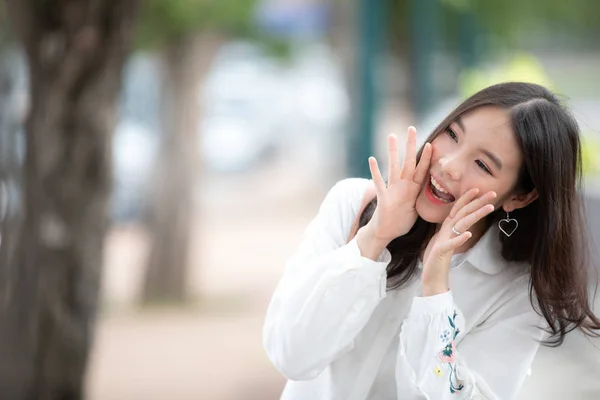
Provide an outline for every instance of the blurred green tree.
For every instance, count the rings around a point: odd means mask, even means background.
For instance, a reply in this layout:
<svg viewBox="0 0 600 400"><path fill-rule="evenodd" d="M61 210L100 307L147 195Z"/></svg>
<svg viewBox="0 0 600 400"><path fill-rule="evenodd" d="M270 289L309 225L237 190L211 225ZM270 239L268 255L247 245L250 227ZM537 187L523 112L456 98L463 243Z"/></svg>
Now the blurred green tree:
<svg viewBox="0 0 600 400"><path fill-rule="evenodd" d="M506 49L523 50L532 43L543 44L535 35L554 39L547 40L545 45L551 50L556 50L556 40L562 40L559 48L597 48L598 43L596 39L600 31L597 17L600 13L600 2L593 0L574 0L568 2L557 0L389 0L389 20L390 51L403 61L407 59L409 92L416 113L421 116L432 108L437 97L433 84L436 68L454 69L458 72L466 68L475 67L480 60L489 59ZM458 55L457 65L453 66L436 64L433 55L442 48Z"/></svg>
<svg viewBox="0 0 600 400"><path fill-rule="evenodd" d="M7 233L14 242L14 246L3 246L0 267L0 398L14 400L44 399L49 400L74 400L83 398L84 379L97 311L104 236L108 225L107 206L111 183L110 152L111 134L114 129L118 94L120 89L122 67L133 43L138 0L63 1L7 0L6 5L7 14L27 61L29 81L29 102L25 124L26 145L22 189L22 220L18 228Z"/></svg>
<svg viewBox="0 0 600 400"><path fill-rule="evenodd" d="M377 53L377 47L388 46L388 54L406 68L401 71L408 76L398 79L406 85L401 87L405 91L417 121L421 122L433 111L445 92L461 90L465 79L459 79L465 70L482 69L481 60L492 60L507 49L525 51L535 47L556 52L558 40L562 49L592 49L598 46L597 37L600 32L597 16L600 12L600 2L593 0L576 0L569 2L557 0L384 0L330 0L334 8L334 22L331 32L331 39L342 61L352 95L353 125L357 131L352 140L357 144L349 146L349 160L365 160L371 155L374 125L372 116L377 113L377 97L395 95L386 91L400 87L385 81L383 62L389 61ZM367 164L350 161L349 169L353 175L370 177ZM381 6L386 7L385 20L378 24L363 16L375 13ZM384 39L378 32L383 28L388 32ZM473 81L471 73L467 80Z"/></svg>
<svg viewBox="0 0 600 400"><path fill-rule="evenodd" d="M141 47L155 50L160 54L163 66L162 89L162 142L153 182L154 190L147 219L152 237L142 296L142 303L168 302L177 304L187 299L186 276L190 243L191 224L194 220L194 193L200 162L197 142L197 126L201 113L198 102L198 88L211 63L218 48L228 37L254 34L252 18L256 0L147 0L143 7L138 42Z"/></svg>
<svg viewBox="0 0 600 400"><path fill-rule="evenodd" d="M600 3L594 0L572 0L567 2L559 0L531 0L527 1L517 0L440 0L443 6L456 11L472 13L486 28L487 32L495 35L506 43L514 45L522 41L525 35L543 31L553 34L567 32L575 38L594 44L596 35L600 30L597 17L600 11Z"/></svg>

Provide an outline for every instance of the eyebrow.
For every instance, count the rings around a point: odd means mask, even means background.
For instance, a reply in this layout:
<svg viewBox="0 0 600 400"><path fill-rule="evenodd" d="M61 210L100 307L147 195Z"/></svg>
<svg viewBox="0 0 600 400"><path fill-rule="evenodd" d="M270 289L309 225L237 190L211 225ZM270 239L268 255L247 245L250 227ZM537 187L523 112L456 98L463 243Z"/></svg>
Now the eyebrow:
<svg viewBox="0 0 600 400"><path fill-rule="evenodd" d="M491 159L491 160L500 171L502 168L502 163L500 159L490 151L481 148L479 150ZM455 120L456 123L464 134L466 134L466 130L464 125L460 116Z"/></svg>

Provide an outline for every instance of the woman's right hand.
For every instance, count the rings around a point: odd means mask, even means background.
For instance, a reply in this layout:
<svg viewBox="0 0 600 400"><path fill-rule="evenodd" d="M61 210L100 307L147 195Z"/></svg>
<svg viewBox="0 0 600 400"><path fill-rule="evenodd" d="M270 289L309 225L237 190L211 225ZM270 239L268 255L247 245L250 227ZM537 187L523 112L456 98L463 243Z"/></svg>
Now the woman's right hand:
<svg viewBox="0 0 600 400"><path fill-rule="evenodd" d="M412 126L408 128L405 156L402 167L400 167L396 135L391 134L388 138L389 171L387 188L374 156L369 158L370 170L375 187L377 199L377 206L371 219L363 228L373 240L386 245L397 237L407 234L413 226L418 216L415 207L416 201L425 180L428 176L432 150L430 143L425 144L419 163L416 163L416 129Z"/></svg>

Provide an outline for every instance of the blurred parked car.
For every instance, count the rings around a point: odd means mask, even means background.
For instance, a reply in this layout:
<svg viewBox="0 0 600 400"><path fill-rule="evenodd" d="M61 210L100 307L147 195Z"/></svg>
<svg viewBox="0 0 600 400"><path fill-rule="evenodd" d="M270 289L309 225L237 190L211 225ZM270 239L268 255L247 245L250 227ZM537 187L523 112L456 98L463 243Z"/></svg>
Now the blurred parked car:
<svg viewBox="0 0 600 400"><path fill-rule="evenodd" d="M139 220L142 216L149 194L149 189L152 183L152 169L155 159L160 136L158 111L159 107L159 73L157 61L150 55L139 53L130 58L124 71L123 84L119 109L119 117L112 141L113 169L113 189L110 205L110 214L113 220L121 222Z"/></svg>
<svg viewBox="0 0 600 400"><path fill-rule="evenodd" d="M152 169L157 151L157 137L141 124L133 121L122 119L118 124L115 131L113 141L113 189L110 206L112 218L118 221L130 221L140 219L147 202L152 182Z"/></svg>
<svg viewBox="0 0 600 400"><path fill-rule="evenodd" d="M314 44L293 49L289 58L284 61L275 59L259 45L249 42L236 41L223 46L215 60L200 93L203 113L200 117L199 130L202 158L208 170L219 172L237 172L246 171L263 161L272 153L284 151L287 158L290 151L307 151L312 145L321 146L323 152L327 152L333 136L341 133L349 113L349 102L340 68L335 64L333 56L326 49L324 45Z"/></svg>
<svg viewBox="0 0 600 400"><path fill-rule="evenodd" d="M274 148L283 113L281 108L285 106L281 100L281 69L258 45L247 42L233 42L222 47L216 57L199 94L202 112L199 118L198 132L200 137L200 149L203 161L209 170L221 172L234 172L248 169L264 157Z"/></svg>

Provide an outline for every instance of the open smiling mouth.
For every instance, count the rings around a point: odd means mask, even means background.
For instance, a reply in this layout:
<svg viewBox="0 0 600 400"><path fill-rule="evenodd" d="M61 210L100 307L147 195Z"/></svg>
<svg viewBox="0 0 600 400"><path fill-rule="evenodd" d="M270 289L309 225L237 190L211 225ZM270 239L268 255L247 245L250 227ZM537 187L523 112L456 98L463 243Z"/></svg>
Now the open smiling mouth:
<svg viewBox="0 0 600 400"><path fill-rule="evenodd" d="M429 184L432 194L439 200L445 203L451 203L455 201L455 197L449 193L436 181L432 175L430 175L430 184Z"/></svg>

